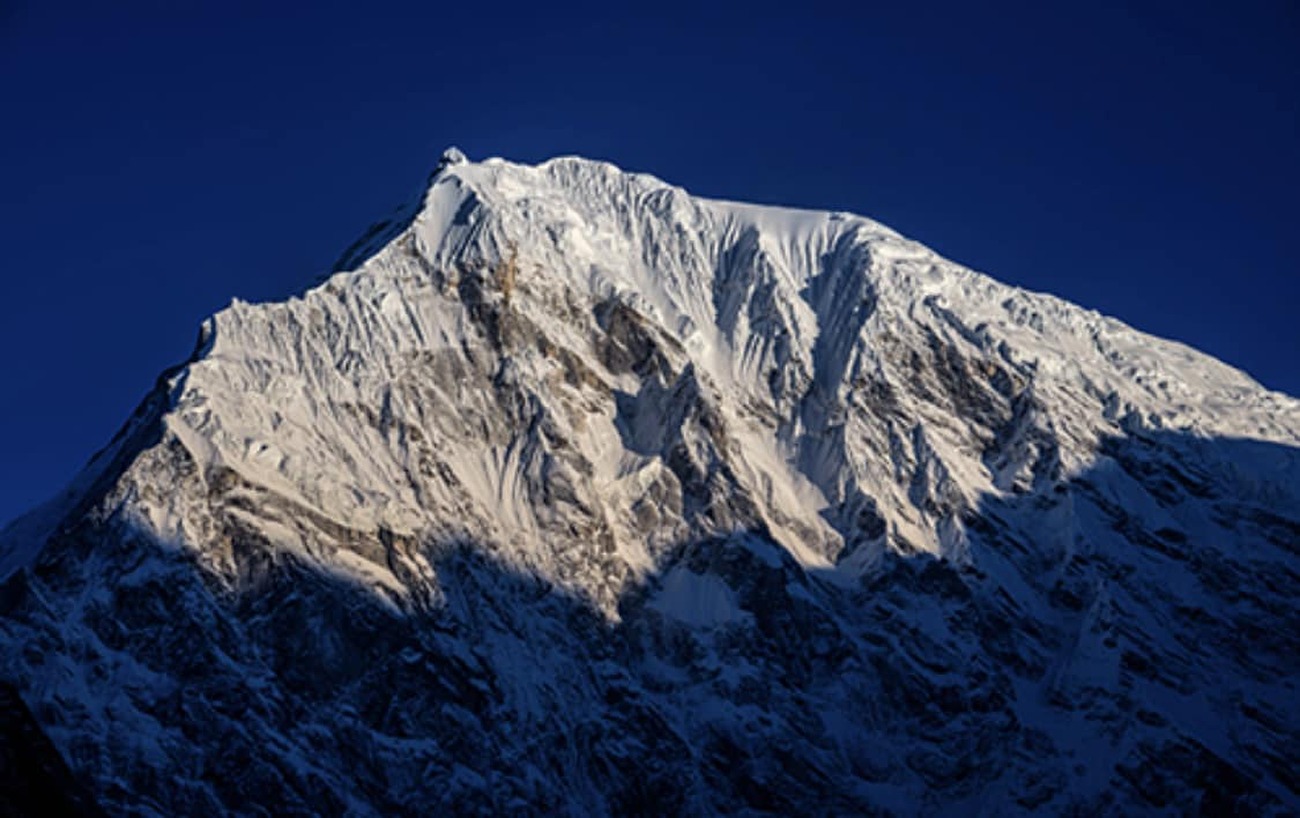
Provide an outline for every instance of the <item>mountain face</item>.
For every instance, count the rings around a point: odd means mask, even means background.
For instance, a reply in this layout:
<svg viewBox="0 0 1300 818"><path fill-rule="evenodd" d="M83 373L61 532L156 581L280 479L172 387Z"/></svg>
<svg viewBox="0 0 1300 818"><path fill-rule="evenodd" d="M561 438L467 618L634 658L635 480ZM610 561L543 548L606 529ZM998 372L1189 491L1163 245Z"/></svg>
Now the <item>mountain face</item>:
<svg viewBox="0 0 1300 818"><path fill-rule="evenodd" d="M205 322L192 359L165 374L124 428L65 492L0 535L0 681L13 684L76 777L111 815L735 814L1285 814L1300 807L1300 612L1300 403L1209 357L1048 296L1001 285L862 217L701 200L652 177L573 157L530 167L447 152L420 200L370 231L320 285L284 303L235 303Z"/></svg>

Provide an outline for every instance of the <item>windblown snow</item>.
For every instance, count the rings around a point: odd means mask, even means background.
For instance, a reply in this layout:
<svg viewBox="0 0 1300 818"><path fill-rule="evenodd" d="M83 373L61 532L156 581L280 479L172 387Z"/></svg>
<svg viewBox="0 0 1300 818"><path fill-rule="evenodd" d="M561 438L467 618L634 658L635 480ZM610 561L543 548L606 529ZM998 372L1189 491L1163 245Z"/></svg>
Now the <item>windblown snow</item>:
<svg viewBox="0 0 1300 818"><path fill-rule="evenodd" d="M64 494L0 534L0 678L17 686L70 765L111 812L126 814L718 813L763 814L1241 811L1282 814L1298 805L1300 622L1289 591L1300 577L1300 403L1203 354L1052 297L1002 285L860 216L703 200L653 177L570 156L528 167L496 159L475 163L449 149L418 203L371 230L320 285L284 303L234 303L205 322L193 358L165 375L129 423Z"/></svg>

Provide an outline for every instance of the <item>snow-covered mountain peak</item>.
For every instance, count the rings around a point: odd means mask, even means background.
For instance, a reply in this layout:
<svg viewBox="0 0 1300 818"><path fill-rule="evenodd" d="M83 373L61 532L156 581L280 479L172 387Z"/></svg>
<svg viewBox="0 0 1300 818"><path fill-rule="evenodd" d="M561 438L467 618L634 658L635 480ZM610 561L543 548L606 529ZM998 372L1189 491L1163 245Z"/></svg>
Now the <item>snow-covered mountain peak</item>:
<svg viewBox="0 0 1300 818"><path fill-rule="evenodd" d="M1186 347L1137 333L1117 321L1046 296L1009 287L954 264L876 222L861 216L701 199L645 173L626 173L610 163L564 156L532 167L497 159L461 164L439 175L425 197L423 210L409 237L436 263L493 262L511 254L571 286L632 293L663 319L698 331L732 318L718 309L716 289L742 289L765 277L773 279L789 303L791 320L807 339L832 317L823 313L839 304L834 298L815 306L805 292L816 280L824 283L838 274L863 279L876 297L903 314L920 309L974 311L971 322L998 336L1012 334L1048 371L1066 373L1082 383L1080 351L1090 367L1105 376L1118 368L1124 381L1145 386L1153 398L1182 386L1199 397L1207 391L1262 392L1250 378ZM1005 333L1011 324L1023 328L1021 333Z"/></svg>
<svg viewBox="0 0 1300 818"><path fill-rule="evenodd" d="M91 696L93 709L47 725L105 793L147 792L170 813L213 812L240 802L242 777L193 775L209 752L193 735L249 735L280 812L426 813L435 802L458 810L570 812L836 812L1105 811L1114 791L1146 792L1180 808L1231 789L1243 810L1294 798L1296 618L1283 590L1300 576L1300 403L1207 356L1052 297L1006 286L954 263L866 217L701 199L654 177L571 156L529 166L447 150L422 194L370 228L321 284L281 304L234 303L208 321L192 360L165 375L132 420L60 500L0 536L0 602L10 607L9 644L41 646L0 654L2 675L44 702ZM155 747L120 743L120 723L143 735L161 724ZM227 701L252 702L251 723L226 714Z"/></svg>

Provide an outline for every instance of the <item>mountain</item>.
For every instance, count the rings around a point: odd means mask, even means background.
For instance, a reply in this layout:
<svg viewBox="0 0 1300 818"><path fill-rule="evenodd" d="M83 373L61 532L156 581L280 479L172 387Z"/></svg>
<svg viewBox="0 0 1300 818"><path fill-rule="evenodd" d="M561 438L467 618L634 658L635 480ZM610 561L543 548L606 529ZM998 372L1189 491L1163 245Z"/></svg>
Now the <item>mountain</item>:
<svg viewBox="0 0 1300 818"><path fill-rule="evenodd" d="M234 303L205 322L192 358L164 374L126 425L65 492L0 534L0 680L13 685L77 778L111 815L728 814L1285 814L1300 808L1300 612L1300 403L1207 356L1052 297L1001 285L863 217L702 200L653 177L574 157L525 166L447 151L420 198L371 229L317 286L283 303Z"/></svg>

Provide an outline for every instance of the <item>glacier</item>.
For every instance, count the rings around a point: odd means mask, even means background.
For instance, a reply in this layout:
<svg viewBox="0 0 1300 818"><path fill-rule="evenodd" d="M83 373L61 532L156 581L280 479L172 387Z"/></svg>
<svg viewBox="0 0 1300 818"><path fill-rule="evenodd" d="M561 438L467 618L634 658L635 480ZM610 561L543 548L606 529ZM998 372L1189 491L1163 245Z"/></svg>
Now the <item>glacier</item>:
<svg viewBox="0 0 1300 818"><path fill-rule="evenodd" d="M163 375L122 430L60 495L0 532L0 682L12 684L78 779L109 814L1134 814L1286 814L1300 807L1299 619L1291 592L1300 576L1300 403L1203 354L1050 296L1013 288L954 263L866 217L701 199L652 176L573 156L528 166L497 159L475 162L447 150L420 196L366 233L314 287L282 303L233 303L204 322L192 357Z"/></svg>

